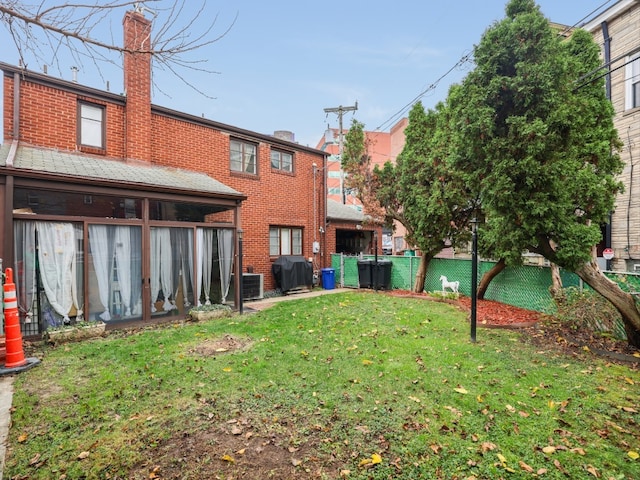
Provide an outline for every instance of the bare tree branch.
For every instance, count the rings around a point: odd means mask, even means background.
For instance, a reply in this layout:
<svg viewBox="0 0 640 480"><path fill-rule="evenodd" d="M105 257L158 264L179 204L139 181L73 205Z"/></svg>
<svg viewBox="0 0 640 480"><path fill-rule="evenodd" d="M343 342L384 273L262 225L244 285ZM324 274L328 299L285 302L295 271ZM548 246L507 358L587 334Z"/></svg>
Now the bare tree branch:
<svg viewBox="0 0 640 480"><path fill-rule="evenodd" d="M72 57L79 66L90 62L101 75L99 63L103 62L120 66L108 53L139 53L151 55L155 67L168 71L197 92L209 98L215 98L204 93L186 79L181 70L185 69L209 73L220 73L204 67L208 58L191 58L194 52L218 41L230 32L235 24L238 14L220 34L212 35L219 19L218 14L212 16L208 14L206 1L202 0L195 12L186 16L187 5L186 0L172 0L166 8L161 8L163 1L157 0L135 1L131 0L88 3L65 2L61 4L52 4L45 0L36 5L17 0L0 0L0 23L8 32L19 54L20 64L26 67L28 58L32 58L41 65L56 65L60 71L59 61L63 51ZM154 15L153 35L149 49L131 50L116 42L111 27L105 35L105 25L109 24L112 13L123 9L135 9L142 13L148 12ZM198 27L203 18L213 18L203 27ZM155 9L148 8L143 4L153 4Z"/></svg>

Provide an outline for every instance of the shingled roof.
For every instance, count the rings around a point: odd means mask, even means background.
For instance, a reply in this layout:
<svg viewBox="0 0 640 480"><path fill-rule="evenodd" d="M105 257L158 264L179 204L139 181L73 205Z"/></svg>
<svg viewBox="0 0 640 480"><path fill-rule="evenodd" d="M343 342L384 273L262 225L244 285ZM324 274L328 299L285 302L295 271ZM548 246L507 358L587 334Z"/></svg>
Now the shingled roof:
<svg viewBox="0 0 640 480"><path fill-rule="evenodd" d="M360 211L347 205L342 204L334 200L328 199L327 202L327 218L329 219L355 223L362 223L367 217Z"/></svg>
<svg viewBox="0 0 640 480"><path fill-rule="evenodd" d="M23 146L18 146L12 166L16 169L23 172L27 171L42 172L79 179L98 180L121 183L125 184L129 187L164 187L172 189L184 190L194 193L244 197L241 193L203 173L186 170L142 163L130 163L119 160L99 158L72 152ZM10 144L0 145L0 167L7 167L7 161L10 150Z"/></svg>

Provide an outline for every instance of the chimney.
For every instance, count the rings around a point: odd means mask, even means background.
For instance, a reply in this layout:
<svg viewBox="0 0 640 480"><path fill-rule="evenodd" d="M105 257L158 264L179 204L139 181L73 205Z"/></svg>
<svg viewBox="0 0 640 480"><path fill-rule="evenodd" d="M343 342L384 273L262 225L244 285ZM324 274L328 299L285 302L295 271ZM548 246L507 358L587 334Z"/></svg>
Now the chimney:
<svg viewBox="0 0 640 480"><path fill-rule="evenodd" d="M151 50L151 21L147 19L139 11L128 11L123 19L124 41L124 85L126 98L125 125L125 159L132 159L151 162L151 53L141 53Z"/></svg>

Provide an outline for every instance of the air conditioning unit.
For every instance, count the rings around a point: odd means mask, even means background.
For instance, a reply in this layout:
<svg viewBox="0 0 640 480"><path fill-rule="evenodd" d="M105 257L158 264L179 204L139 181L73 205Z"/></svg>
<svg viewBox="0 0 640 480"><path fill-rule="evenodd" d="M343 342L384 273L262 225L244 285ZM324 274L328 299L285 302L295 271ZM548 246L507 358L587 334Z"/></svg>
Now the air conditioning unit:
<svg viewBox="0 0 640 480"><path fill-rule="evenodd" d="M252 300L261 299L264 297L263 274L259 274L243 273L243 300Z"/></svg>

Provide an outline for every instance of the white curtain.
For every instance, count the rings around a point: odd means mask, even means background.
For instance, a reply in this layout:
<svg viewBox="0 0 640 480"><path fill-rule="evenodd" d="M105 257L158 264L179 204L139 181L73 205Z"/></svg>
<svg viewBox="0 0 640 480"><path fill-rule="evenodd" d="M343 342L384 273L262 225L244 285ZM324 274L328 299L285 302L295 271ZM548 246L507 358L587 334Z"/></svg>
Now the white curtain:
<svg viewBox="0 0 640 480"><path fill-rule="evenodd" d="M109 307L110 301L110 279L112 255L110 254L108 228L106 225L89 225L89 240L94 268L97 278L99 298L104 310L99 316L105 322L111 320L111 316Z"/></svg>
<svg viewBox="0 0 640 480"><path fill-rule="evenodd" d="M117 265L117 279L123 306L124 306L124 316L127 317L131 316L132 283L131 266L131 248L130 227L126 226L115 226L115 254Z"/></svg>
<svg viewBox="0 0 640 480"><path fill-rule="evenodd" d="M77 260L77 255L72 264L72 300L73 304L76 309L76 321L83 321L84 319L83 309L84 301L84 286L83 277L84 267L81 260L79 264ZM74 225L76 252L83 251L84 234L82 226Z"/></svg>
<svg viewBox="0 0 640 480"><path fill-rule="evenodd" d="M210 305L211 276L212 272L213 254L213 243L215 230L208 228L197 228L197 243L198 269L198 280L197 285L198 305L201 306L200 297L203 289L205 298L205 305Z"/></svg>
<svg viewBox="0 0 640 480"><path fill-rule="evenodd" d="M218 237L218 245L219 261L221 285L222 304L226 302L226 298L228 294L233 266L234 253L233 230L227 229L221 229L217 231Z"/></svg>
<svg viewBox="0 0 640 480"><path fill-rule="evenodd" d="M170 299L174 290L173 285L173 258L170 228L166 227L151 228L151 274L152 312L156 311L154 303L158 296L160 289L162 289L164 299L163 310L169 311L177 308L174 301Z"/></svg>
<svg viewBox="0 0 640 480"><path fill-rule="evenodd" d="M141 296L142 290L142 257L141 234L142 230L141 227L130 227L130 242L132 255L130 261L131 283L132 316L137 316L142 315L142 300Z"/></svg>
<svg viewBox="0 0 640 480"><path fill-rule="evenodd" d="M77 288L74 267L76 254L74 229L72 224L68 223L46 222L37 222L36 227L38 232L39 254L38 258L39 262L43 289L51 306L55 312L62 316L65 323L69 322L69 313L73 305L72 288Z"/></svg>
<svg viewBox="0 0 640 480"><path fill-rule="evenodd" d="M15 250L14 281L16 286L17 298L19 308L25 315L25 323L31 323L33 319L33 307L37 289L36 278L36 265L35 222L17 220L14 224L14 240Z"/></svg>
<svg viewBox="0 0 640 480"><path fill-rule="evenodd" d="M186 309L192 305L189 296L193 294L193 229L181 228L173 228L171 231L173 251L173 273L174 291L173 298L177 299L180 288L182 288L183 298L183 304Z"/></svg>

